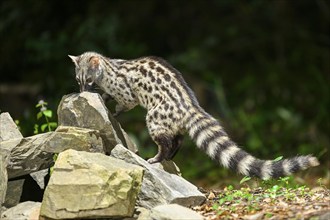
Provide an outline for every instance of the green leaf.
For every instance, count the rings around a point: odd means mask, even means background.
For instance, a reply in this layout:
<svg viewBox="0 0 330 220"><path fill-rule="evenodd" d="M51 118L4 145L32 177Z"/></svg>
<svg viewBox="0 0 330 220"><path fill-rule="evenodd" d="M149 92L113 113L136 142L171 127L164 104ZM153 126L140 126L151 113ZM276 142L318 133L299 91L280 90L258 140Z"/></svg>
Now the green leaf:
<svg viewBox="0 0 330 220"><path fill-rule="evenodd" d="M50 167L50 177L52 175L54 168L54 166Z"/></svg>
<svg viewBox="0 0 330 220"><path fill-rule="evenodd" d="M248 176L246 176L242 178L240 182L240 184L241 184L250 180L252 178Z"/></svg>
<svg viewBox="0 0 330 220"><path fill-rule="evenodd" d="M58 154L54 154L53 156L53 160L55 163L58 157Z"/></svg>
<svg viewBox="0 0 330 220"><path fill-rule="evenodd" d="M43 104L37 104L35 107L37 108L41 106Z"/></svg>
<svg viewBox="0 0 330 220"><path fill-rule="evenodd" d="M278 162L276 161L279 161L283 159L283 156L280 156L276 158L272 161Z"/></svg>
<svg viewBox="0 0 330 220"><path fill-rule="evenodd" d="M57 123L55 122L50 122L48 123L51 128L56 128L57 127Z"/></svg>
<svg viewBox="0 0 330 220"><path fill-rule="evenodd" d="M35 124L34 127L34 134L38 134L39 132L38 127L39 129L39 125L37 124Z"/></svg>
<svg viewBox="0 0 330 220"><path fill-rule="evenodd" d="M51 118L52 116L52 111L50 110L46 110L42 112L46 117Z"/></svg>
<svg viewBox="0 0 330 220"><path fill-rule="evenodd" d="M42 112L38 112L37 117L38 121L43 115L43 113Z"/></svg>
<svg viewBox="0 0 330 220"><path fill-rule="evenodd" d="M44 124L42 125L41 126L41 130L43 133L48 126L48 124Z"/></svg>

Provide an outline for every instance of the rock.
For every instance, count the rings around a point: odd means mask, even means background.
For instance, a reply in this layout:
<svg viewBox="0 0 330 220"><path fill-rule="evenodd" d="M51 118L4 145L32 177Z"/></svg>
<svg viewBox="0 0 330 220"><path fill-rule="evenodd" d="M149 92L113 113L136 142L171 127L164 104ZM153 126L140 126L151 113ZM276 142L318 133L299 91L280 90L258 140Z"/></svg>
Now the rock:
<svg viewBox="0 0 330 220"><path fill-rule="evenodd" d="M9 181L7 187L5 200L3 204L6 208L10 208L16 206L20 201L23 190L23 187L25 179L17 179L19 180L15 180Z"/></svg>
<svg viewBox="0 0 330 220"><path fill-rule="evenodd" d="M330 218L330 211L326 211L326 212L321 214L318 216L314 216L310 219L325 220L329 220Z"/></svg>
<svg viewBox="0 0 330 220"><path fill-rule="evenodd" d="M121 127L121 130L125 139L127 146L128 149L137 154L138 154L138 148L134 141L131 138ZM118 125L120 126L119 123Z"/></svg>
<svg viewBox="0 0 330 220"><path fill-rule="evenodd" d="M205 197L202 193L198 191L197 187L193 185L181 177L167 172L161 169L157 168L157 164L150 164L140 157L125 148L121 145L117 145L111 152L111 156L125 161L129 163L135 164L145 168L144 178L143 179L141 191L138 196L138 205L149 209L159 205L172 203L176 203L187 207L192 206L200 205L205 199Z"/></svg>
<svg viewBox="0 0 330 220"><path fill-rule="evenodd" d="M43 169L45 170L41 170L30 174L30 175L38 185L40 188L41 189L45 189L45 179L46 177L49 173L49 169Z"/></svg>
<svg viewBox="0 0 330 220"><path fill-rule="evenodd" d="M203 220L204 218L203 216L192 210L182 206L175 204L169 204L167 205L161 205L151 209L150 216L150 220L156 219L159 220Z"/></svg>
<svg viewBox="0 0 330 220"><path fill-rule="evenodd" d="M1 217L3 212L4 213L7 209L7 208L3 206L1 207L0 205L0 219L3 219Z"/></svg>
<svg viewBox="0 0 330 220"><path fill-rule="evenodd" d="M48 152L59 153L64 151L68 149L74 149L80 151L104 153L104 144L99 131L90 129L74 127L66 126L59 126L56 130L48 139L45 144L45 151Z"/></svg>
<svg viewBox="0 0 330 220"><path fill-rule="evenodd" d="M136 211L138 215L137 218L137 220L148 220L152 217L150 217L151 211L145 208L141 207L136 207Z"/></svg>
<svg viewBox="0 0 330 220"><path fill-rule="evenodd" d="M17 206L16 206L6 210L2 215L1 218L3 220L34 220L39 219L39 215L41 203L39 202L34 202L29 201L18 204Z"/></svg>
<svg viewBox="0 0 330 220"><path fill-rule="evenodd" d="M67 149L73 149L81 151L103 152L103 143L101 138L99 138L99 132L94 130L81 128L67 127L60 127L54 132L50 132L36 135L29 137L9 140L1 142L1 149L8 161L7 169L8 173L8 178L14 178L35 172L40 170L49 168L53 163L53 154L61 152Z"/></svg>
<svg viewBox="0 0 330 220"><path fill-rule="evenodd" d="M141 186L143 172L142 168L108 156L98 153L91 153L72 150L68 150L59 154L57 159L49 182L46 188L41 209L41 215L53 219L88 218L121 217L129 217L133 215L136 199Z"/></svg>
<svg viewBox="0 0 330 220"><path fill-rule="evenodd" d="M131 144L128 146L125 136L119 124L113 117L109 112L104 103L101 97L98 93L83 92L78 94L70 94L63 97L58 107L57 114L58 112L58 121L59 125L72 126L79 127L88 128L100 131L100 133L105 143L106 149L107 147L106 153L110 153L111 149L116 145L120 143L129 148L134 152L138 151L135 146Z"/></svg>
<svg viewBox="0 0 330 220"><path fill-rule="evenodd" d="M17 126L11 117L9 113L5 112L0 114L0 142L16 138L23 138L23 137L19 130Z"/></svg>
<svg viewBox="0 0 330 220"><path fill-rule="evenodd" d="M153 166L159 166L157 167L166 171L166 172L180 176L182 176L181 172L178 166L172 161L165 160L160 163L157 163Z"/></svg>
<svg viewBox="0 0 330 220"><path fill-rule="evenodd" d="M13 139L6 141L1 142L1 150L7 154L8 160L7 170L9 179L21 176L43 169L47 168L51 165L53 161L52 156L54 154L43 151L44 144L47 140L52 134L52 132L48 132L50 133L41 134L30 137L18 139Z"/></svg>
<svg viewBox="0 0 330 220"><path fill-rule="evenodd" d="M10 208L15 206L21 202L28 201L42 202L42 199L44 191L32 177L31 175L25 175L20 177L19 178L19 179L16 178L12 180L9 180L6 193L5 201L3 205L7 208ZM44 178L42 183L43 184L47 183L48 175L44 181ZM41 171L45 173L46 169ZM41 178L43 174L41 172L40 176Z"/></svg>
<svg viewBox="0 0 330 220"><path fill-rule="evenodd" d="M6 193L7 187L7 183L8 179L7 174L6 163L4 155L0 153L0 209L5 200ZM0 218L1 216L1 209L0 211Z"/></svg>

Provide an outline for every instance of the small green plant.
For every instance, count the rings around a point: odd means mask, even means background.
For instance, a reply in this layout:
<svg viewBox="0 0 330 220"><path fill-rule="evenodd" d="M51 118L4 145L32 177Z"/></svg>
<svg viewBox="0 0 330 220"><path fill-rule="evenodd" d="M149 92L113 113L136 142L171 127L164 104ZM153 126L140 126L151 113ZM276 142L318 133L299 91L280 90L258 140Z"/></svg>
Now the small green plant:
<svg viewBox="0 0 330 220"><path fill-rule="evenodd" d="M221 195L219 195L219 198L218 202L214 204L212 208L217 211L217 214L220 215L223 213L234 213L237 209L237 207L242 206L244 207L240 208L246 212L246 213L255 211L260 210L259 203L260 199L256 196L255 196L250 188L242 188L239 190L235 190L233 186L229 185L230 186L226 187Z"/></svg>
<svg viewBox="0 0 330 220"><path fill-rule="evenodd" d="M276 158L272 161L276 161L274 162L279 161L283 159L283 156L280 156Z"/></svg>
<svg viewBox="0 0 330 220"><path fill-rule="evenodd" d="M260 181L257 182L260 187L252 189L245 183L251 179L250 177L245 177L239 182L245 186L238 189L234 189L232 185L227 186L221 193L219 196L219 199L212 207L214 211L215 209L219 217L225 213L234 213L236 209L240 209L244 214L254 213L264 208L264 204L270 205L274 205L279 201L289 202L289 201L293 202L302 197L311 196L311 191L305 186L300 186L294 183L293 177L284 177L274 180L275 179L270 180ZM265 215L270 218L274 214L269 212Z"/></svg>
<svg viewBox="0 0 330 220"><path fill-rule="evenodd" d="M250 178L252 177L246 176L242 178L240 182L240 184L242 184L252 179Z"/></svg>
<svg viewBox="0 0 330 220"><path fill-rule="evenodd" d="M41 132L49 132L55 130L57 126L57 122L50 121L53 115L53 111L47 108L48 103L43 100L40 100L36 106L34 107L39 108L39 112L37 114L37 120L41 120L44 119L44 123L40 125L39 124L35 124L34 127L34 134L39 134L39 127ZM58 155L56 154L54 154L53 159L54 163L56 160ZM53 171L53 167L54 166L50 167L50 175L51 175Z"/></svg>
<svg viewBox="0 0 330 220"><path fill-rule="evenodd" d="M37 120L41 120L43 117L45 121L45 123L41 124L42 125L36 124L34 126L34 134L38 134L39 132L39 127L42 133L43 132L48 131L52 131L56 129L58 123L50 121L52 117L53 113L53 111L47 108L48 103L43 100L40 100L36 106L36 108L39 108L39 112L37 114Z"/></svg>

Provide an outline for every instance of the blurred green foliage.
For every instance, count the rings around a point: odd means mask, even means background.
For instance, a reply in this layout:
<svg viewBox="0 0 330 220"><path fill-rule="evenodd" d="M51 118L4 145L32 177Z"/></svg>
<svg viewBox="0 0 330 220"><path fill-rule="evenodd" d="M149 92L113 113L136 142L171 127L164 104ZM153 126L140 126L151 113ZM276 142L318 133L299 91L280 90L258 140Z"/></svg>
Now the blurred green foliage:
<svg viewBox="0 0 330 220"><path fill-rule="evenodd" d="M276 0L266 1L262 0L240 1L224 0L202 1L121 1L117 0L103 1L59 1L5 0L0 2L0 70L1 74L0 89L0 110L10 112L15 119L19 119L24 135L32 135L36 112L33 105L41 98L49 101L49 108L55 110L62 96L68 93L79 91L73 75L74 68L67 54L78 55L87 50L96 51L113 58L132 59L140 56L155 55L165 58L182 73L184 77L196 93L201 105L210 113L220 120L233 139L248 151L259 157L272 159L282 155L286 157L294 155L312 153L320 157L324 165L329 167L330 129L329 107L330 103L330 52L329 22L330 18L329 2L325 0L302 0L296 1ZM206 177L217 179L219 175L228 175L228 171L219 169L217 165L195 149L195 145L187 138L184 145L175 160L183 170L184 175L191 179ZM138 142L143 155L151 157L155 152L156 148L150 139L144 124L145 110L138 108L118 117L123 126ZM27 85L27 90L20 93L15 90L15 85ZM27 93L34 85L38 92Z"/></svg>

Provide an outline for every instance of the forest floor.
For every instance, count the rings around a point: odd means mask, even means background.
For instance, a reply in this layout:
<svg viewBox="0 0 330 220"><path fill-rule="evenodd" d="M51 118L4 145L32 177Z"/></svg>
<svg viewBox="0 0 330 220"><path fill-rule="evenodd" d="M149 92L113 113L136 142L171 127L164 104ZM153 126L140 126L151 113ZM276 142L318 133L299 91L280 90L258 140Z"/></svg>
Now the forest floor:
<svg viewBox="0 0 330 220"><path fill-rule="evenodd" d="M204 216L207 220L230 219L244 219L248 220L271 219L316 219L330 220L330 190L320 187L311 189L307 188L288 189L278 189L272 188L270 190L259 187L255 189L243 188L236 190L226 188L223 190L215 190L209 191L205 190L204 192L207 197L207 201L203 205L194 207L193 209Z"/></svg>
<svg viewBox="0 0 330 220"><path fill-rule="evenodd" d="M205 203L200 206L193 207L193 209L204 216L207 220L230 219L244 219L248 220L271 219L302 219L325 220L330 220L330 191L327 185L320 184L309 187L302 185L292 184L292 178L286 177L270 182L258 182L258 186L251 186L251 184L243 183L238 187L234 187L229 185L219 190L207 190L199 188L205 194L207 199Z"/></svg>

